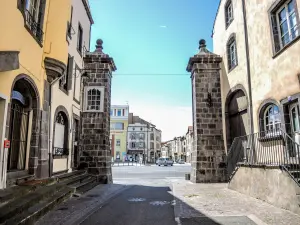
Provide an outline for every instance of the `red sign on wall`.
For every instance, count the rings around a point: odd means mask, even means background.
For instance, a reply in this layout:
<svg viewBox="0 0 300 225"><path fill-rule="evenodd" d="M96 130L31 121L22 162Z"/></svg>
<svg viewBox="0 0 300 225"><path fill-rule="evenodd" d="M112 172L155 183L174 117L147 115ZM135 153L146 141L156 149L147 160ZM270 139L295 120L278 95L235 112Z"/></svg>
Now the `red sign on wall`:
<svg viewBox="0 0 300 225"><path fill-rule="evenodd" d="M10 141L8 140L4 140L4 148L10 148Z"/></svg>

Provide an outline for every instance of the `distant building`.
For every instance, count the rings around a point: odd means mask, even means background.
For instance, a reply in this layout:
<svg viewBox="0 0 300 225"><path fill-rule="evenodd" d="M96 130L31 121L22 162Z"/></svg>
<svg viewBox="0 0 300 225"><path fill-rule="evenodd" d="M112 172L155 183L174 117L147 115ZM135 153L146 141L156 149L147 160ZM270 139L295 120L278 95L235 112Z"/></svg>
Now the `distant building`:
<svg viewBox="0 0 300 225"><path fill-rule="evenodd" d="M129 110L129 106L127 105L113 105L111 106L110 119L110 133L111 149L111 153L114 160L120 160L122 161L126 159L127 133L128 120Z"/></svg>
<svg viewBox="0 0 300 225"><path fill-rule="evenodd" d="M138 116L134 116L133 113L129 113L128 123L129 122L127 133L127 153L130 158L137 161L141 159L154 163L157 158L161 157L161 130L157 129L156 126Z"/></svg>
<svg viewBox="0 0 300 225"><path fill-rule="evenodd" d="M193 126L189 126L188 129L188 130L185 136L186 150L186 162L191 162L191 155L193 148L194 143L193 132Z"/></svg>

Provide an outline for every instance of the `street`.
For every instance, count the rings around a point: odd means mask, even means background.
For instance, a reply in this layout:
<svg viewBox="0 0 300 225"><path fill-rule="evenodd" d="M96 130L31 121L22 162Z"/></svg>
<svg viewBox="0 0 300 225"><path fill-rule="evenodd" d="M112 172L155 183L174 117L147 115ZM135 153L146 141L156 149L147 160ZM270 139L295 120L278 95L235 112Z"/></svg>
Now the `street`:
<svg viewBox="0 0 300 225"><path fill-rule="evenodd" d="M77 198L73 198L66 202L60 205L37 222L36 225L79 225L184 225L267 225L299 225L300 217L288 211L278 208L260 200L244 195L232 190L228 189L226 183L212 184L194 184L184 179L184 174L190 171L191 167L189 164L174 164L174 166L160 167L155 165L147 166L141 165L131 166L116 166L112 167L114 184L99 185L85 194Z"/></svg>
<svg viewBox="0 0 300 225"><path fill-rule="evenodd" d="M151 225L155 224L168 225L173 225L177 224L174 218L174 197L172 194L172 187L171 180L184 180L184 174L190 172L191 168L189 164L180 165L175 163L174 166L162 166L160 167L156 165L146 166L129 166L125 164L125 166L113 166L113 176L115 184L132 185L132 187L126 190L112 200L85 220L82 224L85 225L106 225L110 224L119 225Z"/></svg>

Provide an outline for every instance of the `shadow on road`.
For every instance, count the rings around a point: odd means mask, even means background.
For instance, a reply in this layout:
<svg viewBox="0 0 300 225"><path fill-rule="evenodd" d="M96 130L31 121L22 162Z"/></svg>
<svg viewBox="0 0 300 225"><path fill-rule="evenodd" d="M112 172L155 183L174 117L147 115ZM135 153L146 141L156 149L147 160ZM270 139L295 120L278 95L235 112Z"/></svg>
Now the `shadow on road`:
<svg viewBox="0 0 300 225"><path fill-rule="evenodd" d="M159 187L139 185L129 185L131 187L114 197L104 204L101 208L97 210L89 216L80 224L85 225L160 225L178 225L176 224L187 225L201 224L208 225L221 225L221 224L203 214L176 197L172 194L172 190L167 186L159 186ZM189 211L193 215L197 214L197 218L176 218L176 213L180 208L184 208L185 211Z"/></svg>

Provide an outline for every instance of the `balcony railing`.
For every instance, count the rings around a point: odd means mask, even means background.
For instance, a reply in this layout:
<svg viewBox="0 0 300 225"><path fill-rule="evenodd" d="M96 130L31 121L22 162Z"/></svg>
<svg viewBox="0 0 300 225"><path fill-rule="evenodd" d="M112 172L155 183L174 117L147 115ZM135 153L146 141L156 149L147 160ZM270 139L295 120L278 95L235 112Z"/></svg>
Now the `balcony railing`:
<svg viewBox="0 0 300 225"><path fill-rule="evenodd" d="M69 150L66 148L54 147L53 150L53 156L60 156L69 155Z"/></svg>
<svg viewBox="0 0 300 225"><path fill-rule="evenodd" d="M299 185L300 183L300 147L299 143L295 141L298 135L291 135L296 138L293 138L289 135L279 128L275 130L265 131L244 136L235 138L229 150L227 158L227 168L230 180L232 178L237 169L239 164L242 164L252 166L277 166L286 170ZM300 135L299 140L300 142Z"/></svg>
<svg viewBox="0 0 300 225"><path fill-rule="evenodd" d="M44 34L40 26L41 25L37 23L35 19L28 10L25 9L24 13L25 17L26 26L30 31L31 33L40 44L42 44L43 40L43 36Z"/></svg>

